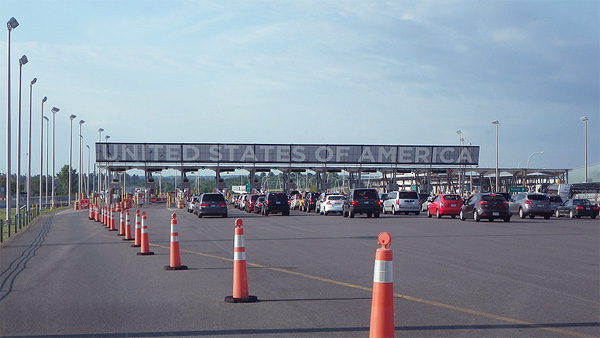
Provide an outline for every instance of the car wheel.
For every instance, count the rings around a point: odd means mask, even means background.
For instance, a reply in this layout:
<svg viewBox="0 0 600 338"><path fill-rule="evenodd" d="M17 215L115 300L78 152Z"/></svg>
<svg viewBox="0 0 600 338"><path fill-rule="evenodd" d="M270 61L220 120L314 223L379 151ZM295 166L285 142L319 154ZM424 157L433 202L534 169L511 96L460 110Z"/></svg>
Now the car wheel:
<svg viewBox="0 0 600 338"><path fill-rule="evenodd" d="M372 213L367 213L367 217L370 218L372 217Z"/></svg>
<svg viewBox="0 0 600 338"><path fill-rule="evenodd" d="M202 218L203 216L200 214L198 214L198 218Z"/></svg>
<svg viewBox="0 0 600 338"><path fill-rule="evenodd" d="M416 214L414 215L420 215L420 212L418 211L414 213Z"/></svg>
<svg viewBox="0 0 600 338"><path fill-rule="evenodd" d="M222 217L222 218L226 218L229 216L227 214L223 214Z"/></svg>
<svg viewBox="0 0 600 338"><path fill-rule="evenodd" d="M381 213L374 213L374 217L377 218L379 218L380 214Z"/></svg>
<svg viewBox="0 0 600 338"><path fill-rule="evenodd" d="M526 215L525 214L522 208L519 208L519 217L522 219L524 219Z"/></svg>
<svg viewBox="0 0 600 338"><path fill-rule="evenodd" d="M572 210L569 212L569 217L572 218L574 218L574 214Z"/></svg>
<svg viewBox="0 0 600 338"><path fill-rule="evenodd" d="M346 211L342 211L342 216L344 217L348 217L348 213Z"/></svg>
<svg viewBox="0 0 600 338"><path fill-rule="evenodd" d="M409 213L410 212L405 212L405 215L408 215Z"/></svg>
<svg viewBox="0 0 600 338"><path fill-rule="evenodd" d="M354 218L355 217L355 213L353 211L349 211L349 216L350 218Z"/></svg>
<svg viewBox="0 0 600 338"><path fill-rule="evenodd" d="M451 215L451 218L454 219L456 218L456 215Z"/></svg>
<svg viewBox="0 0 600 338"><path fill-rule="evenodd" d="M556 211L555 209L555 217L558 217L556 218L560 217L560 214L558 208Z"/></svg>
<svg viewBox="0 0 600 338"><path fill-rule="evenodd" d="M264 216L268 216L269 215L269 211L267 210L265 210L264 215Z"/></svg>
<svg viewBox="0 0 600 338"><path fill-rule="evenodd" d="M465 221L466 219L462 210L461 210L459 214L459 218L461 221Z"/></svg>
<svg viewBox="0 0 600 338"><path fill-rule="evenodd" d="M436 209L436 216L439 220L440 219L442 215L440 214L439 209Z"/></svg>
<svg viewBox="0 0 600 338"><path fill-rule="evenodd" d="M392 206L391 211L391 212L393 215L397 215L398 213L398 211L396 210L394 206Z"/></svg>
<svg viewBox="0 0 600 338"><path fill-rule="evenodd" d="M535 215L534 214L530 214L529 217L530 219L534 219L535 217Z"/></svg>
<svg viewBox="0 0 600 338"><path fill-rule="evenodd" d="M480 221L480 217L477 211L475 209L473 212L473 218L475 222L479 222Z"/></svg>
<svg viewBox="0 0 600 338"><path fill-rule="evenodd" d="M551 215L549 214L545 215L544 214L544 219L548 220L549 218L550 220Z"/></svg>
<svg viewBox="0 0 600 338"><path fill-rule="evenodd" d="M596 215L592 215L591 218L591 219L595 219L596 217Z"/></svg>
<svg viewBox="0 0 600 338"><path fill-rule="evenodd" d="M488 220L489 222L493 222L494 220L494 218L489 218Z"/></svg>
<svg viewBox="0 0 600 338"><path fill-rule="evenodd" d="M510 222L510 217L506 217L502 220L504 220L504 222Z"/></svg>
<svg viewBox="0 0 600 338"><path fill-rule="evenodd" d="M432 215L429 210L428 208L427 211L427 217L430 218L432 217Z"/></svg>

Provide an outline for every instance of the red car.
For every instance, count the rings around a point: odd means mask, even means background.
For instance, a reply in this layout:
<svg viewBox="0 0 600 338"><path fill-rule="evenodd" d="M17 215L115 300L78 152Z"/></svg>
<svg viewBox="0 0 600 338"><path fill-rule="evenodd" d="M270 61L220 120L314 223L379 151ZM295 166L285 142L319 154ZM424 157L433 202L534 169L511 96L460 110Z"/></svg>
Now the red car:
<svg viewBox="0 0 600 338"><path fill-rule="evenodd" d="M463 203L460 195L454 194L440 194L435 197L427 206L427 216L431 217L435 214L437 218L441 218L441 216L446 215L450 215L453 219L459 214Z"/></svg>

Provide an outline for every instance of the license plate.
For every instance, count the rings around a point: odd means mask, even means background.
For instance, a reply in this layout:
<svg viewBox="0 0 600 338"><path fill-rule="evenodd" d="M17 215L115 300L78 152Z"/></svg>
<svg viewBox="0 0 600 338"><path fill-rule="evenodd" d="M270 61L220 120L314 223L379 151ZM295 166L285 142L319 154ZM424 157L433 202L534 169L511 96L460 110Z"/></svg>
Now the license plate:
<svg viewBox="0 0 600 338"><path fill-rule="evenodd" d="M458 205L454 204L451 204L451 207L456 207Z"/></svg>
<svg viewBox="0 0 600 338"><path fill-rule="evenodd" d="M499 216L499 212L493 212L492 215L495 216Z"/></svg>
<svg viewBox="0 0 600 338"><path fill-rule="evenodd" d="M546 205L542 204L537 204L538 209L539 208L542 208Z"/></svg>
<svg viewBox="0 0 600 338"><path fill-rule="evenodd" d="M369 201L365 201L364 204L369 204L370 202Z"/></svg>
<svg viewBox="0 0 600 338"><path fill-rule="evenodd" d="M277 202L274 204L278 205L282 203L280 201L275 201Z"/></svg>

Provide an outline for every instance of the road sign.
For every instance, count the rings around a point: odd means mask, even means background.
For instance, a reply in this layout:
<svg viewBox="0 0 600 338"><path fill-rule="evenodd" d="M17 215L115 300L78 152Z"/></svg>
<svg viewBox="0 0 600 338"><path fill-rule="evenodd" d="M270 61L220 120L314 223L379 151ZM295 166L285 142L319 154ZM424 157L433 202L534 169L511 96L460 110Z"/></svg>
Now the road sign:
<svg viewBox="0 0 600 338"><path fill-rule="evenodd" d="M513 186L509 187L509 193L518 192L526 192L527 190L528 189L524 186Z"/></svg>

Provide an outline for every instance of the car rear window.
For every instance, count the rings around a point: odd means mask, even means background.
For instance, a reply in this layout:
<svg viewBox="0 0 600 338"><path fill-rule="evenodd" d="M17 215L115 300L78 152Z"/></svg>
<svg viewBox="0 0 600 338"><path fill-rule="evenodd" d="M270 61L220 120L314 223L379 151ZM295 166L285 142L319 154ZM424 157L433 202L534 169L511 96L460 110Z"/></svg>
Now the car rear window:
<svg viewBox="0 0 600 338"><path fill-rule="evenodd" d="M506 201L504 197L501 195L483 195L482 198L482 200L487 201L504 202Z"/></svg>
<svg viewBox="0 0 600 338"><path fill-rule="evenodd" d="M287 201L287 195L286 195L282 193L279 193L275 194L269 194L269 200L282 201Z"/></svg>
<svg viewBox="0 0 600 338"><path fill-rule="evenodd" d="M328 199L331 200L341 200L345 197L341 195L331 195L333 196L328 196Z"/></svg>
<svg viewBox="0 0 600 338"><path fill-rule="evenodd" d="M562 200L560 196L550 196L548 197L551 202L562 202Z"/></svg>
<svg viewBox="0 0 600 338"><path fill-rule="evenodd" d="M354 198L357 199L378 199L378 193L374 190L368 189L370 190L355 190L354 193Z"/></svg>
<svg viewBox="0 0 600 338"><path fill-rule="evenodd" d="M585 199L575 199L574 201L573 199L573 204L578 205L589 205L592 203L589 200Z"/></svg>
<svg viewBox="0 0 600 338"><path fill-rule="evenodd" d="M530 200L548 200L547 196L543 195L529 195L526 197Z"/></svg>
<svg viewBox="0 0 600 338"><path fill-rule="evenodd" d="M202 201L205 202L224 202L224 198L222 194L204 194L202 198Z"/></svg>
<svg viewBox="0 0 600 338"><path fill-rule="evenodd" d="M399 199L419 199L419 197L417 193L415 192L399 192Z"/></svg>
<svg viewBox="0 0 600 338"><path fill-rule="evenodd" d="M459 200L461 199L459 195L447 195L443 197L445 198L443 199L448 200Z"/></svg>

